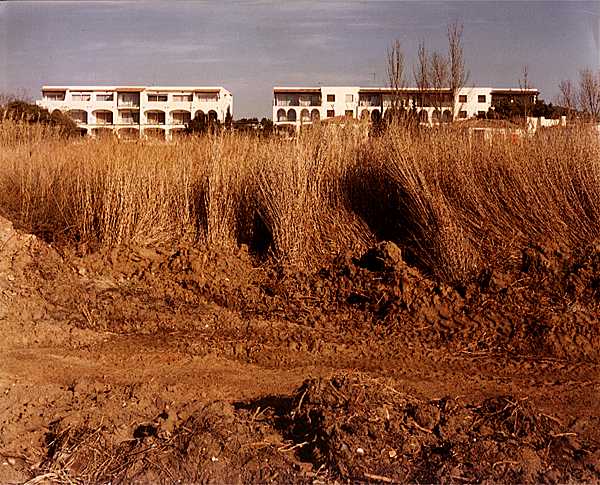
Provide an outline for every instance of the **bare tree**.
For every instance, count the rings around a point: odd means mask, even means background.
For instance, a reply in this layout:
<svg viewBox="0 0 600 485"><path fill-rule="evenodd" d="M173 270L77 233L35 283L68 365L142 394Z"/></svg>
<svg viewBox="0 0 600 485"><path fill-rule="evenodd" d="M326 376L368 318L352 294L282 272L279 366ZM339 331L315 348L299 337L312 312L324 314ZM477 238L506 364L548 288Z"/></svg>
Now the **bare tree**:
<svg viewBox="0 0 600 485"><path fill-rule="evenodd" d="M439 111L440 118L445 95L444 91L447 89L449 81L449 61L445 56L435 50L430 57L429 68L429 76L431 87L434 89L433 98L435 108Z"/></svg>
<svg viewBox="0 0 600 485"><path fill-rule="evenodd" d="M401 105L402 95L402 90L405 86L405 79L404 75L405 65L405 59L404 54L401 48L401 44L399 40L394 40L387 52L387 71L389 86L392 92L392 109L395 114Z"/></svg>
<svg viewBox="0 0 600 485"><path fill-rule="evenodd" d="M580 77L577 98L577 102L580 109L582 111L590 118L596 122L600 117L600 71L595 74L591 69L587 68L580 71Z"/></svg>
<svg viewBox="0 0 600 485"><path fill-rule="evenodd" d="M413 74L417 88L418 88L420 96L420 105L423 106L424 100L424 92L430 87L429 74L429 55L426 48L424 40L421 40L418 45L417 62L413 67Z"/></svg>
<svg viewBox="0 0 600 485"><path fill-rule="evenodd" d="M576 108L577 100L577 93L575 88L571 80L564 80L559 83L559 91L558 104L566 108L567 112L567 116L570 118L573 112Z"/></svg>
<svg viewBox="0 0 600 485"><path fill-rule="evenodd" d="M450 87L454 101L456 99L461 88L465 86L468 81L470 75L465 65L463 42L463 25L457 21L447 26L448 50L449 75ZM453 101L452 106L452 112L454 117L455 104Z"/></svg>
<svg viewBox="0 0 600 485"><path fill-rule="evenodd" d="M521 76L519 80L519 86L522 92L523 106L525 119L527 120L528 115L529 111L529 94L526 92L531 88L529 81L528 68L528 64L523 64L522 69Z"/></svg>

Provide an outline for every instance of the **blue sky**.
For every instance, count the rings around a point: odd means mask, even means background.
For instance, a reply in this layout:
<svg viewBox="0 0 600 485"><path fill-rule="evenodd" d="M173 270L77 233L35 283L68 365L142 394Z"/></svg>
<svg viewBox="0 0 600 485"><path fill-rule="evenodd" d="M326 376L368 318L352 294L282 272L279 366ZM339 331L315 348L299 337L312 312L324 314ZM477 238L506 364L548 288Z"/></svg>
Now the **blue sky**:
<svg viewBox="0 0 600 485"><path fill-rule="evenodd" d="M517 86L523 64L528 64L530 83L541 90L544 99L553 100L560 80L575 77L582 67L600 68L600 1L350 1L125 1L88 1L16 1L0 3L0 92L24 91L32 97L38 97L41 84L126 84L223 85L234 93L234 117L271 116L271 94L273 85L385 85L385 51L394 39L400 39L408 63L412 65L418 41L424 39L429 49L447 52L446 25L456 19L464 24L464 49L472 85Z"/></svg>

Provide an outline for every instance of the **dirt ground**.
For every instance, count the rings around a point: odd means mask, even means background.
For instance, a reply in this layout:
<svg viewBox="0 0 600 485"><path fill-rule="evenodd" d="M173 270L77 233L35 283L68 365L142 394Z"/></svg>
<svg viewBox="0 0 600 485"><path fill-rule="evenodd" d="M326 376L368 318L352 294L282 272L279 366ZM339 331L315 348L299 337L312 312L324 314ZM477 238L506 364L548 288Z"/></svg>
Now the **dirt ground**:
<svg viewBox="0 0 600 485"><path fill-rule="evenodd" d="M381 243L364 254L344 254L310 274L255 262L243 247L237 254L202 252L192 248L124 248L92 254L50 246L34 236L16 231L5 218L0 223L0 483L346 483L350 481L390 483L600 482L600 244L569 255L550 245L531 245L500 266L483 268L479 279L457 289L433 282L405 263L400 250L392 243Z"/></svg>

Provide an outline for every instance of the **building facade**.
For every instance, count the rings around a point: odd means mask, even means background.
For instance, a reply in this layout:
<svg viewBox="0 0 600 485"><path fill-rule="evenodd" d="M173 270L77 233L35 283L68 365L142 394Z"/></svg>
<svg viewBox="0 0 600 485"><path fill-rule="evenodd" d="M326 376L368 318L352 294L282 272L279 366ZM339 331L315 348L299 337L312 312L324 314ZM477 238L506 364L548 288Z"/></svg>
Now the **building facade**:
<svg viewBox="0 0 600 485"><path fill-rule="evenodd" d="M57 110L70 115L77 123L83 133L95 136L113 132L122 138L146 138L171 139L175 134L183 131L190 120L202 113L208 118L220 122L224 122L228 112L233 117L233 98L231 93L222 87L133 86L42 86L42 99L35 103L53 113Z"/></svg>
<svg viewBox="0 0 600 485"><path fill-rule="evenodd" d="M273 92L273 120L275 125L297 127L318 120L339 117L346 117L375 120L382 117L394 105L400 109L412 109L416 111L422 123L434 124L455 119L466 119L487 114L491 107L504 100L514 102L520 99L525 99L534 104L540 92L536 89L500 89L485 87L462 87L455 98L450 89L431 89L403 88L399 90L378 87L324 86L321 87L274 87Z"/></svg>

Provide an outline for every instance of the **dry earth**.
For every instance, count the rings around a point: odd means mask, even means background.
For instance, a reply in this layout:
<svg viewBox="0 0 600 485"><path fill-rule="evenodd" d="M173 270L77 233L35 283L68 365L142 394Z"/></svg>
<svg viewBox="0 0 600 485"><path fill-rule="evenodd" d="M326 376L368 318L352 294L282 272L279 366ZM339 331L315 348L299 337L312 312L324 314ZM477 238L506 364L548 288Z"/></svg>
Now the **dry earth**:
<svg viewBox="0 0 600 485"><path fill-rule="evenodd" d="M244 249L231 256L188 248L153 249L128 247L89 255L54 248L33 236L15 231L9 221L0 219L0 483L139 483L244 482L313 483L338 481L471 483L476 482L600 482L600 322L600 245L569 255L549 246L532 245L502 267L484 268L479 279L459 289L430 281L403 261L399 248L384 242L366 253L341 255L312 275L254 263Z"/></svg>

